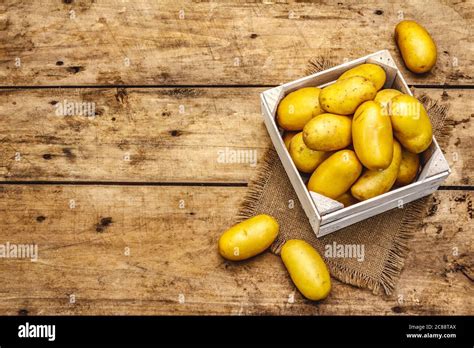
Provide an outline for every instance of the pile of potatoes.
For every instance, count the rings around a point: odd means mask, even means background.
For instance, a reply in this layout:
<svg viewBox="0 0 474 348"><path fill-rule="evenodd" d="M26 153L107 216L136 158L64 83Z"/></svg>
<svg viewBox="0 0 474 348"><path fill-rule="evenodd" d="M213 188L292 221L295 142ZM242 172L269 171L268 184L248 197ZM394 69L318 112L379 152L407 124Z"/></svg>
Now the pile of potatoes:
<svg viewBox="0 0 474 348"><path fill-rule="evenodd" d="M362 64L341 74L335 83L321 89L314 87L302 88L285 96L278 106L276 119L280 127L284 130L283 140L297 169L301 172L311 174L307 189L338 201L346 206L384 194L392 188L410 184L417 176L420 165L419 155L430 146L432 139L432 127L428 116L422 104L415 98L393 89L382 89L386 79L385 70L376 64ZM395 39L405 64L410 71L419 74L426 73L434 67L437 59L436 45L425 28L414 21L407 20L399 23L395 29Z"/></svg>
<svg viewBox="0 0 474 348"><path fill-rule="evenodd" d="M401 186L411 183L417 175L420 165L419 154L430 146L432 139L432 127L428 116L422 104L415 98L393 89L382 89L385 83L386 75L384 69L378 65L366 63L355 67L341 74L336 82L322 89L314 87L302 88L290 93L281 100L277 110L277 122L285 131L283 138L293 162L298 170L311 175L307 185L309 190L338 201L346 206L378 196L389 191L394 185Z"/></svg>
<svg viewBox="0 0 474 348"><path fill-rule="evenodd" d="M311 175L308 184L309 190L339 201L345 206L380 195L390 190L394 185L401 186L411 183L417 176L420 165L419 154L430 146L432 139L432 126L423 105L415 98L393 89L382 89L386 79L385 71L379 66L374 64L362 64L343 73L335 83L322 89L313 87L303 88L288 94L281 101L277 110L277 122L284 131L283 139L298 170ZM281 258L298 290L309 300L320 300L327 297L331 289L330 273L322 258L312 246L303 240L287 240L281 248ZM241 261L255 256L265 251L277 239L280 224L273 217L262 214L250 218L235 225L223 233L218 242L220 256L232 261ZM395 29L395 39L408 69L415 73L426 73L436 64L436 47L428 32L415 21L401 21Z"/></svg>

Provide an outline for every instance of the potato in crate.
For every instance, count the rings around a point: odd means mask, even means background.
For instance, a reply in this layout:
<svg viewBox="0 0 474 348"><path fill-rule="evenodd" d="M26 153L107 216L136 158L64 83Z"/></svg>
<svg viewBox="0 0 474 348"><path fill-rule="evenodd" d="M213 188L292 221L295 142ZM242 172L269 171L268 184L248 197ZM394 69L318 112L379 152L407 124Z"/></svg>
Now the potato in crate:
<svg viewBox="0 0 474 348"><path fill-rule="evenodd" d="M433 193L450 173L450 169L433 135L430 120L423 105L414 97L388 51L384 50L268 90L261 94L262 112L267 129L281 161L315 233L319 237L383 212Z"/></svg>

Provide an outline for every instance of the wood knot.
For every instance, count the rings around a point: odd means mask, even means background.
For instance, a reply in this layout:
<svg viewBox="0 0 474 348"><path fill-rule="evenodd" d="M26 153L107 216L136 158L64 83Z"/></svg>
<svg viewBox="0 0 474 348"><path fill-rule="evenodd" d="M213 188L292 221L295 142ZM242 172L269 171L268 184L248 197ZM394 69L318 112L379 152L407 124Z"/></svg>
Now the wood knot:
<svg viewBox="0 0 474 348"><path fill-rule="evenodd" d="M105 229L111 224L112 224L112 217L103 217L105 218L101 218L100 222L96 225L96 232L100 233L104 232Z"/></svg>
<svg viewBox="0 0 474 348"><path fill-rule="evenodd" d="M65 69L67 70L67 71L73 74L75 74L79 73L79 72L84 70L84 67L80 66L71 66Z"/></svg>
<svg viewBox="0 0 474 348"><path fill-rule="evenodd" d="M27 309L21 309L18 311L18 315L21 316L27 316L29 313Z"/></svg>
<svg viewBox="0 0 474 348"><path fill-rule="evenodd" d="M116 101L120 103L121 104L126 104L128 100L128 94L126 89L124 88L117 88L117 92L115 95Z"/></svg>

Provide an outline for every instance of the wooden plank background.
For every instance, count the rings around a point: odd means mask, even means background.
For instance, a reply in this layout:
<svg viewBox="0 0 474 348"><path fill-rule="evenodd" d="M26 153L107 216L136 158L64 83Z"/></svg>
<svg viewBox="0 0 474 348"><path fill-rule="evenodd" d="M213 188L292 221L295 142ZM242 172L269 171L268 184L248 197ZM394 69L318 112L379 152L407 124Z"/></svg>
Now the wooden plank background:
<svg viewBox="0 0 474 348"><path fill-rule="evenodd" d="M0 243L38 243L39 261L1 259L0 314L387 314L472 314L474 309L473 283L473 136L473 2L433 1L428 5L423 1L382 3L378 1L313 3L144 1L41 1L30 3L6 0L0 6ZM219 163L219 150L255 150L259 160L271 145L260 115L259 93L269 87L304 75L311 57L321 64L343 62L385 48L390 50L417 96L426 95L446 106L454 128L444 152L453 171L442 189L431 196L424 218L419 224L401 277L393 296L381 296L335 281L331 297L317 304L306 300L297 292L278 257L269 253L239 264L225 261L217 254L216 245L220 233L231 225L256 167L246 163ZM394 27L401 17L417 19L428 27L438 45L439 60L434 70L425 76L415 76L404 69L392 37ZM97 117L56 115L57 106L67 102L87 102L95 104Z"/></svg>
<svg viewBox="0 0 474 348"><path fill-rule="evenodd" d="M79 89L17 89L0 91L0 129L9 130L0 135L0 181L28 180L133 182L247 183L257 167L249 164L233 163L219 163L220 151L243 150L255 150L258 158L262 157L266 149L272 146L262 120L258 95L264 88L195 88L99 89L83 88ZM454 136L449 139L449 144L444 150L453 172L446 182L451 185L472 185L473 147L472 126L474 95L473 89L453 90L418 88L413 90L417 96L426 95L440 104L449 106L448 116L454 123ZM92 102L96 104L97 116L93 118L85 116L56 116L57 104L69 102ZM16 156L17 152L21 154L21 161Z"/></svg>
<svg viewBox="0 0 474 348"><path fill-rule="evenodd" d="M201 85L227 85L231 84L272 85L293 80L304 75L307 60L316 56L322 59L351 60L382 49L390 49L411 84L429 84L472 85L474 73L473 22L474 5L472 1L432 1L428 4L423 1L408 2L399 0L388 3L377 1L330 1L321 3L268 1L247 3L232 1L215 2L155 1L142 0L66 1L41 0L33 3L7 0L0 5L0 28L3 34L0 53L0 80L2 85L107 85L111 84L166 85L186 84ZM393 38L394 27L402 18L415 18L428 27L438 46L439 58L435 68L426 76L417 77L408 73L401 63ZM20 69L16 65L16 58L20 58Z"/></svg>
<svg viewBox="0 0 474 348"><path fill-rule="evenodd" d="M0 312L12 315L24 309L30 314L206 314L435 314L470 314L472 310L472 224L473 192L453 191L439 191L432 196L429 215L421 222L412 243L412 251L408 257L402 277L393 296L386 298L335 281L331 296L323 302L315 303L303 299L291 282L279 257L268 253L245 262L235 263L223 260L216 251L218 237L235 215L247 188L223 187L172 187L100 186L31 186L5 185L0 192L0 209L4 227L3 238L21 243L39 243L39 257L37 262L21 260L3 260L0 275L3 285L0 300ZM70 199L75 200L75 209L69 209ZM69 303L70 295L75 295L75 304ZM180 209L180 201L184 201L184 208ZM289 303L292 295L295 303ZM131 256L125 254L127 247ZM455 249L458 256L452 256Z"/></svg>

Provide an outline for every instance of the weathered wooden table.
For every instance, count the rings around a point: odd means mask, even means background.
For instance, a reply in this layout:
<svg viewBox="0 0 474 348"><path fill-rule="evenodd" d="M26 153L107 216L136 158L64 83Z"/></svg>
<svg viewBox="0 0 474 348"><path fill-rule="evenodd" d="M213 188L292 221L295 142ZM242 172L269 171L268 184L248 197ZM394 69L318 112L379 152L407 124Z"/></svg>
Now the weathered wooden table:
<svg viewBox="0 0 474 348"><path fill-rule="evenodd" d="M375 2L284 3L269 1L236 4L232 2L136 1L52 1L25 2L6 0L0 4L0 233L0 243L36 243L39 248L38 261L1 258L0 314L425 314L473 314L473 133L474 76L473 1L393 2L386 4ZM448 106L454 129L445 153L454 171L442 188L431 197L426 218L419 223L403 273L393 296L385 297L335 281L330 298L318 304L304 300L292 284L278 256L268 253L241 264L226 262L216 252L217 237L231 224L256 168L246 164L218 162L219 151L243 149L257 150L259 160L271 143L262 122L258 94L267 88L305 75L308 58L337 63L382 49L390 49L417 96L424 94ZM433 71L425 76L415 76L404 69L392 37L395 24L403 18L418 20L429 29L438 45L439 60ZM92 118L69 106L94 106L96 117Z"/></svg>

